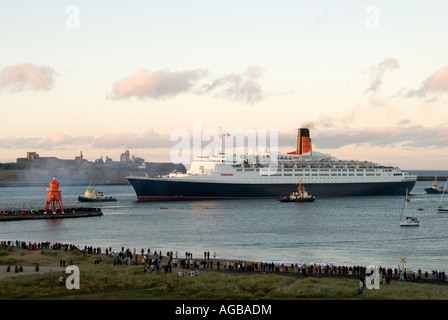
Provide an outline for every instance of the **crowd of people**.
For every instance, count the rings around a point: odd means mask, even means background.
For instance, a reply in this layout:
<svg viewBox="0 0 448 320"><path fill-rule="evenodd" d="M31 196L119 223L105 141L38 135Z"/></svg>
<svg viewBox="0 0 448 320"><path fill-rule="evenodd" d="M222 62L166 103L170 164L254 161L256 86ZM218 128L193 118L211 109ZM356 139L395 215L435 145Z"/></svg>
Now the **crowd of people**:
<svg viewBox="0 0 448 320"><path fill-rule="evenodd" d="M110 247L105 249L104 255L100 247L87 246L83 247L68 243L33 242L17 241L0 241L0 246L7 247L14 247L29 250L59 250L72 251L76 250L85 255L95 255L94 264L103 264L102 255L111 258L114 266L121 265L134 265L142 268L143 272L150 272L163 270L170 273L174 269L179 269L179 275L192 274L198 275L199 270L207 271L221 271L279 273L296 274L301 277L323 277L327 276L354 277L362 280L371 274L366 266L337 266L329 264L307 264L275 262L249 262L240 260L218 259L215 251L210 258L210 252L204 252L204 256L200 258L187 251L182 257L177 251L167 251L164 256L161 250L141 249L138 253L135 248L131 250L123 247L116 251ZM376 267L383 283L389 283L392 279L404 281L432 281L447 282L445 272L437 270L428 271L393 268Z"/></svg>

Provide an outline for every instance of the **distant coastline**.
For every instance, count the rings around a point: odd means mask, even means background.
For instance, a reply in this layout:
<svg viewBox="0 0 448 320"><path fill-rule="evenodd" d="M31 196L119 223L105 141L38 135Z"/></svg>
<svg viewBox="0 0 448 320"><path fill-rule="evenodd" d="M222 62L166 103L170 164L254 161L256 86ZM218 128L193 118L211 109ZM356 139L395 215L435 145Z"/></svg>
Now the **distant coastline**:
<svg viewBox="0 0 448 320"><path fill-rule="evenodd" d="M73 159L59 159L55 157L41 157L37 152L27 152L26 158L17 158L17 162L4 163L0 163L0 187L42 186L47 186L53 177L57 177L58 181L63 185L72 185L72 186L93 184L98 185L119 185L130 184L125 177L132 173L142 175L148 174L150 176L167 174L175 170L179 172L186 172L186 168L181 164L148 162L141 158L131 155L127 149L120 157L120 161L114 161L108 157L104 161L102 157L93 161L89 161L83 158L82 152Z"/></svg>
<svg viewBox="0 0 448 320"><path fill-rule="evenodd" d="M126 177L132 173L142 175L158 175L167 174L173 170L182 171L186 169L183 166L169 163L148 163L145 169L134 170L126 168L101 169L91 168L87 169L81 168L34 169L0 170L0 187L44 186L47 187L52 178L56 177L61 184L67 186L88 185L91 183L97 185L124 185L129 183Z"/></svg>

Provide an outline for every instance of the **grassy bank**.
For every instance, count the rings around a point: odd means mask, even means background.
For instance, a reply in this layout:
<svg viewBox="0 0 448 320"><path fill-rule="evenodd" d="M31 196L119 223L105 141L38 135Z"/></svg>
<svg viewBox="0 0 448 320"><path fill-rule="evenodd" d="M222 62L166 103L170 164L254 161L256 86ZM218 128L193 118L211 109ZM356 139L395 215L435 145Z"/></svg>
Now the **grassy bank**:
<svg viewBox="0 0 448 320"><path fill-rule="evenodd" d="M141 266L113 265L112 259L102 255L102 264L92 263L99 255L84 255L78 252L69 252L53 250L32 251L14 248L0 248L0 266L2 273L10 265L33 266L37 263L40 267L59 267L60 260L71 261L80 268L80 290L69 289L59 284L59 276L64 275L69 276L63 272L38 272L26 274L10 274L0 279L0 298L5 299L43 299L47 300L56 299L105 300L126 299L139 300L144 299L161 300L277 300L306 299L348 299L387 300L400 299L427 300L448 299L448 286L434 283L421 283L393 281L389 284L382 284L379 290L366 290L360 295L357 278L322 277L309 277L302 279L295 274L281 274L277 273L265 274L258 272L210 271L200 270L198 276L185 276L179 277L177 273L180 269L175 269L170 274L163 271L144 272Z"/></svg>

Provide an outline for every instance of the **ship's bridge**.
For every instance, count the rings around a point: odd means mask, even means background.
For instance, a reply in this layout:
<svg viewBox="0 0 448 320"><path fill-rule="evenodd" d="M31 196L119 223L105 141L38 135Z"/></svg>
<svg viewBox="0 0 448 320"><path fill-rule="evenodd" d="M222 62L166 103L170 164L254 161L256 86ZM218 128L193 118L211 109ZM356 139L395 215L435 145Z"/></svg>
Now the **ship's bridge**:
<svg viewBox="0 0 448 320"><path fill-rule="evenodd" d="M192 162L191 167L187 171L187 175L209 175L213 171L214 171L217 164L221 164L225 163L225 156L223 153L211 156L207 155L200 155L196 157Z"/></svg>

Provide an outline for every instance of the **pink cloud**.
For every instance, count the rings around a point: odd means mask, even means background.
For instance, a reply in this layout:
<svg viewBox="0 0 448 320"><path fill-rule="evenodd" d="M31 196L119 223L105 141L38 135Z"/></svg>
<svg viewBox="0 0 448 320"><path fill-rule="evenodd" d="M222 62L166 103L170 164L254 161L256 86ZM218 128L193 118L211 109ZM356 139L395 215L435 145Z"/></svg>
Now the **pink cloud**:
<svg viewBox="0 0 448 320"><path fill-rule="evenodd" d="M89 144L92 140L92 136L70 136L65 134L59 133L53 133L44 138L36 144L37 148L47 149L58 148L66 146L74 145Z"/></svg>
<svg viewBox="0 0 448 320"><path fill-rule="evenodd" d="M439 70L430 76L424 83L421 89L420 90L421 92L436 91L443 91L448 92L448 65L443 67Z"/></svg>
<svg viewBox="0 0 448 320"><path fill-rule="evenodd" d="M434 73L426 79L418 90L412 90L407 93L407 96L411 97L416 96L425 97L429 94L448 93L448 64Z"/></svg>
<svg viewBox="0 0 448 320"><path fill-rule="evenodd" d="M197 95L212 94L218 97L250 104L260 101L265 97L259 81L263 71L261 67L255 65L250 67L243 73L234 73L216 77L208 80L208 71L203 69L187 70L180 72L175 72L167 70L156 71L151 73L146 69L139 69L134 74L119 81L114 84L109 98L120 100L134 98L142 100L147 98L154 99L165 99L170 98L182 93L192 93Z"/></svg>
<svg viewBox="0 0 448 320"><path fill-rule="evenodd" d="M109 133L105 134L95 139L92 144L94 148L114 149L115 148L163 148L172 147L173 143L170 140L170 134L160 134L151 130L145 132L139 133L127 133L129 132Z"/></svg>
<svg viewBox="0 0 448 320"><path fill-rule="evenodd" d="M48 66L43 65L39 67L29 63L21 64L5 67L0 74L0 88L10 89L13 91L21 91L30 89L39 90L48 90L52 88L54 83L54 78L56 74L54 70Z"/></svg>
<svg viewBox="0 0 448 320"><path fill-rule="evenodd" d="M115 83L112 90L111 98L116 99L125 99L133 97L140 99L148 98L159 99L169 98L183 92L188 92L198 80L205 76L207 71L199 69L195 70L187 70L180 72L173 72L166 70L158 71L151 73L146 69L139 69L131 76L123 79Z"/></svg>

